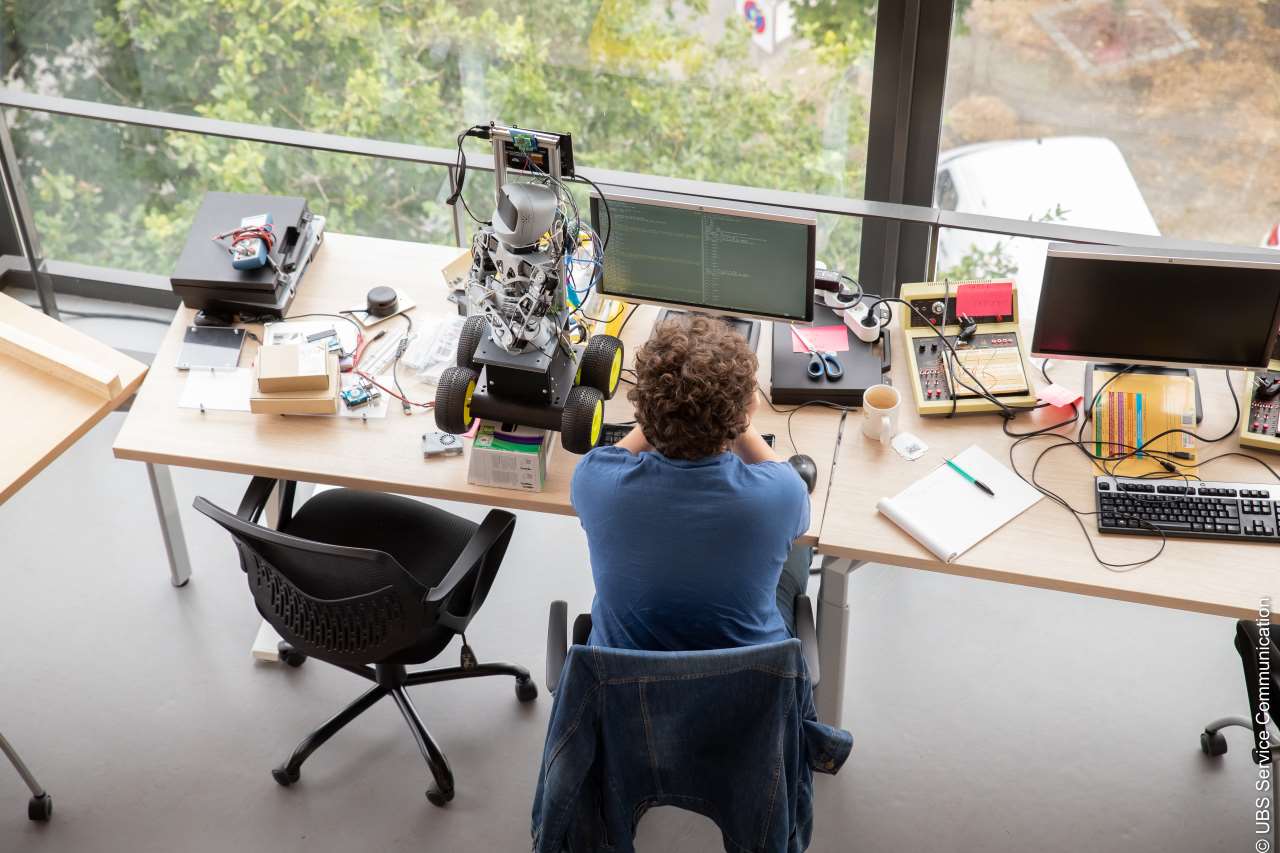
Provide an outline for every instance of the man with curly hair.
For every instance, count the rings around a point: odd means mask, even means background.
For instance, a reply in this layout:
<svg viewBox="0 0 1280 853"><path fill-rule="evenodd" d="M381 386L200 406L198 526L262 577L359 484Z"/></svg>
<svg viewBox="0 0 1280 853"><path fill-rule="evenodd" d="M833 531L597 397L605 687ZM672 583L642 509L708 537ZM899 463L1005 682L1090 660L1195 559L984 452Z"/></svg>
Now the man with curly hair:
<svg viewBox="0 0 1280 853"><path fill-rule="evenodd" d="M703 650L774 642L794 635L794 599L806 589L810 549L792 547L809 526L809 501L805 485L794 469L775 454L751 423L757 405L756 358L744 339L721 320L693 315L665 322L636 354L636 381L628 396L635 407L637 426L615 446L595 448L580 461L572 480L571 498L587 536L596 591L591 642L603 646L648 650Z"/></svg>

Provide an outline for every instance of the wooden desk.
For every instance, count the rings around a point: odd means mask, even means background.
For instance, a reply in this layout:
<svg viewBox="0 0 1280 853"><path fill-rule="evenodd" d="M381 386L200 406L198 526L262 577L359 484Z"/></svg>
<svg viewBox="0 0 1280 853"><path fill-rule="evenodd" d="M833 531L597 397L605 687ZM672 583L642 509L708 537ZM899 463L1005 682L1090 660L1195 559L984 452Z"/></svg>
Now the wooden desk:
<svg viewBox="0 0 1280 853"><path fill-rule="evenodd" d="M55 377L10 356L0 355L0 385L4 390L8 416L0 420L0 504L5 502L71 445L135 392L147 371L146 366L100 342L0 292L0 322L98 365L111 367L119 377L121 390L109 398ZM32 793L28 814L34 820L48 820L52 812L52 800L14 749L0 733L0 755L7 757Z"/></svg>
<svg viewBox="0 0 1280 853"><path fill-rule="evenodd" d="M155 468L175 465L546 512L572 515L568 485L579 457L563 450L556 439L546 490L540 494L468 485L468 457L422 459L420 435L436 429L433 413L421 409L406 417L393 399L385 419L292 417L178 408L177 403L186 377L172 368L194 311L180 308L114 446L116 457L147 462ZM307 273L289 313L330 312L362 305L368 288L381 283L406 291L417 303L411 312L416 320L457 313L447 298L441 269L461 253L458 248L336 234L329 234ZM816 545L841 415L828 409L810 408L796 413L791 426L799 450L815 458L820 478L812 502L811 526L804 541ZM629 366L633 352L649 335L657 309L641 306L623 331ZM791 454L785 416L762 404L755 424L763 431L777 434L780 454ZM629 421L633 414L623 386L606 408L607 421ZM770 328L766 325L757 351L762 354L761 383L767 389ZM416 383L404 386L412 399L431 399L434 390ZM240 364L250 364L257 345L249 342ZM394 333L403 321L384 321Z"/></svg>
<svg viewBox="0 0 1280 853"><path fill-rule="evenodd" d="M108 398L52 377L17 360L0 355L0 383L10 415L0 421L0 504L7 500L83 435L136 391L147 371L146 366L100 342L4 294L0 294L0 321L97 363L107 365L117 371L122 387L119 394Z"/></svg>
<svg viewBox="0 0 1280 853"><path fill-rule="evenodd" d="M852 414L844 432L819 543L821 553L850 561L825 570L819 602L819 631L832 662L823 656L819 708L824 719L838 719L844 667L838 639L847 634L846 572L859 562L876 562L1239 618L1256 618L1261 597L1280 593L1280 544L1169 539L1162 556L1150 564L1123 572L1109 571L1094 560L1080 527L1068 511L1046 498L950 564L943 563L875 509L879 498L894 495L956 453L975 443L1007 465L1013 440L1002 433L1000 417L994 414L959 415L951 419L918 416L909 395L908 363L900 336L895 335L893 385L905 394L899 429L919 436L930 448L925 456L909 463L888 447L861 434L862 413ZM1080 510L1093 511L1094 466L1079 451L1066 447L1046 455L1036 476L1040 482ZM1222 370L1200 370L1205 417L1197 432L1213 438L1229 431L1235 412ZM1085 527L1102 557L1112 563L1134 562L1154 554L1160 544L1157 538L1097 534L1095 520L1085 517ZM1227 458L1205 464L1200 476L1212 480L1266 482L1272 478L1264 468L1245 459ZM1084 366L1082 362L1050 361L1050 377L1073 390L1082 388ZM1018 416L1010 430L1021 433L1062 420L1062 413L1040 411ZM1216 444L1198 443L1202 461L1223 452L1243 450L1266 459L1266 453L1239 447L1235 434ZM1016 449L1015 462L1025 477L1047 440L1030 440ZM1233 388L1240 393L1242 373L1232 372Z"/></svg>

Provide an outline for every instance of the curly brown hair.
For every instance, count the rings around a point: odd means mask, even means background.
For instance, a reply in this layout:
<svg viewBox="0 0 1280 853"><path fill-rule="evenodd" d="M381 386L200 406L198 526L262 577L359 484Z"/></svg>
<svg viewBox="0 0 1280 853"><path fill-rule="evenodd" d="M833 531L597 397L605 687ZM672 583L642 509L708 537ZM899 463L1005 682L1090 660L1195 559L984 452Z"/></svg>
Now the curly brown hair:
<svg viewBox="0 0 1280 853"><path fill-rule="evenodd" d="M705 316L694 315L666 320L640 349L635 358L636 383L627 396L634 405L636 420L649 443L664 456L675 459L701 459L723 451L749 426L749 408L756 385L757 359L744 338L723 321Z"/></svg>

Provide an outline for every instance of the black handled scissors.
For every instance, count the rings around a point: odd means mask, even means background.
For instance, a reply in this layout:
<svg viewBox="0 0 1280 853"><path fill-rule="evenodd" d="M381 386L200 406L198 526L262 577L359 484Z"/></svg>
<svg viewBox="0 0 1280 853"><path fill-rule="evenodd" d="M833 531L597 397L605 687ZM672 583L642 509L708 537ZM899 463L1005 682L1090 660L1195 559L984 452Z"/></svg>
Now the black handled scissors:
<svg viewBox="0 0 1280 853"><path fill-rule="evenodd" d="M832 352L816 350L809 342L802 333L797 330L793 329L794 333L809 352L809 361L806 368L809 378L814 381L820 381L825 378L829 381L835 382L840 380L844 374L843 366L838 357Z"/></svg>

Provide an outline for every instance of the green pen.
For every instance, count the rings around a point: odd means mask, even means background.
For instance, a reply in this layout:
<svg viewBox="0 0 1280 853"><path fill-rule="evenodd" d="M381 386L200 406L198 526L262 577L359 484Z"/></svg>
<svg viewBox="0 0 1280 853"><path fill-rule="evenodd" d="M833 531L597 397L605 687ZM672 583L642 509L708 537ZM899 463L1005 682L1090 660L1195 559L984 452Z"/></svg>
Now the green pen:
<svg viewBox="0 0 1280 853"><path fill-rule="evenodd" d="M994 493L992 489L966 472L950 459L948 459L945 464L953 469L965 479L976 486L990 496L994 497Z"/></svg>

